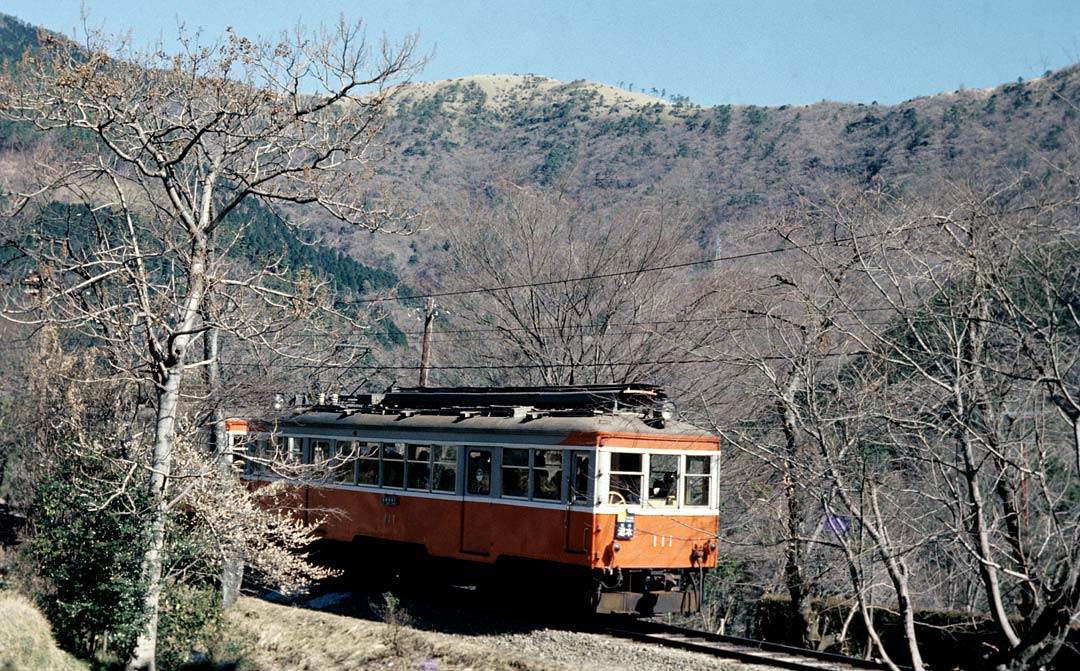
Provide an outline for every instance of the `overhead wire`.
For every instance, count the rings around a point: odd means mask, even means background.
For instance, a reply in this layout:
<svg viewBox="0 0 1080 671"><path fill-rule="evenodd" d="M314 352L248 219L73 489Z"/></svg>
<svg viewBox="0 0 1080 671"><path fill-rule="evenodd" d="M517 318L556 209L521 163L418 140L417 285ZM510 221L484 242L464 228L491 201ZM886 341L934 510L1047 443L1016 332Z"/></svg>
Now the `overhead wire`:
<svg viewBox="0 0 1080 671"><path fill-rule="evenodd" d="M431 370L489 370L542 369L575 367L580 368L596 368L651 365L678 365L689 364L722 363L733 365L754 365L746 362L751 359L755 361L786 361L792 358L778 355L767 355L741 358L727 357L702 357L694 358L604 362L555 363L531 364L474 364L434 365L427 367ZM368 364L362 365L340 364L315 364L311 363L299 364L222 361L223 366L299 369L318 369L395 370L416 370L420 365L380 365ZM863 350L855 350L848 352L832 352L820 354L818 358L831 358L855 356L867 353Z"/></svg>
<svg viewBox="0 0 1080 671"><path fill-rule="evenodd" d="M341 302L350 305L477 294L488 293L573 283L597 279L603 279L705 265L801 250L879 237L884 233L865 233L847 237L816 241L803 244L794 244L767 249L717 256L705 259L638 268L627 270L592 274L566 278L496 286L396 296L389 296L357 299ZM942 226L941 222L935 221L923 224L905 227L889 232L894 233Z"/></svg>

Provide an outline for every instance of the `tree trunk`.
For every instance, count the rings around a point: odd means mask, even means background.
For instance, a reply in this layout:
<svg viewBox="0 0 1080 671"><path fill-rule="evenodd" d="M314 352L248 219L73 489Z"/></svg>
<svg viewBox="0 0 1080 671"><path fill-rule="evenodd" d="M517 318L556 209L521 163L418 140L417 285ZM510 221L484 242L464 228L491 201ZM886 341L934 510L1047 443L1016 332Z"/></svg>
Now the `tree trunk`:
<svg viewBox="0 0 1080 671"><path fill-rule="evenodd" d="M213 411L211 439L211 447L219 472L225 477L232 477L232 458L231 447L228 442L225 412L222 406L220 362L220 329L213 327L208 330L204 339L204 359L209 362L206 366L206 380L211 396L217 400ZM239 595L244 573L244 563L226 540L222 545L223 551L220 581L221 601L222 608L227 608L233 604ZM204 323L211 323L214 310L213 296L208 296L203 307Z"/></svg>
<svg viewBox="0 0 1080 671"><path fill-rule="evenodd" d="M160 372L157 376L158 402L152 455L149 492L153 505L149 542L143 564L144 577L147 582L143 608L146 621L127 665L128 671L156 671L156 650L160 600L163 588L163 567L165 543L165 526L168 504L165 488L171 471L172 455L176 437L176 423L181 397L181 386L187 350L193 339L205 296L207 240L199 231L192 231L190 264L186 272L188 287L173 334L167 342L166 350L159 353Z"/></svg>
<svg viewBox="0 0 1080 671"><path fill-rule="evenodd" d="M151 458L150 495L154 503L150 525L150 535L143 563L143 570L146 586L143 610L146 621L127 666L128 671L155 671L157 634L160 601L163 586L162 573L167 505L164 489L171 470L171 460L176 428L175 422L180 398L180 388L183 366L182 359L166 370L164 382L158 391L158 407L155 430L155 441Z"/></svg>
<svg viewBox="0 0 1080 671"><path fill-rule="evenodd" d="M802 517L802 508L795 479L794 462L798 447L797 420L794 407L794 397L798 383L795 371L792 371L782 390L776 407L781 417L784 432L786 449L783 464L783 483L787 507L784 576L790 599L791 611L797 625L802 645L815 649L819 638L808 587L802 568L802 543L800 536Z"/></svg>

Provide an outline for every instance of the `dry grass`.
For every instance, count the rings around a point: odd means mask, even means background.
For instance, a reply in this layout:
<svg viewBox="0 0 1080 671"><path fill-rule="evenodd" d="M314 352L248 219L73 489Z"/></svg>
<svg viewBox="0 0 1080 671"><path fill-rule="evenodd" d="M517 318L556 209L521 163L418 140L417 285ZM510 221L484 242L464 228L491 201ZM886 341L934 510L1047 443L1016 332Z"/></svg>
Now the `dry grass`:
<svg viewBox="0 0 1080 671"><path fill-rule="evenodd" d="M29 600L13 592L0 592L0 671L84 671L89 667L57 648L48 622Z"/></svg>
<svg viewBox="0 0 1080 671"><path fill-rule="evenodd" d="M247 639L247 651L243 668L255 670L299 670L342 671L357 669L402 669L426 671L547 671L564 668L528 660L456 637L402 627L395 631L392 625L269 603L251 598L241 598L227 616L229 623L238 630L233 633Z"/></svg>

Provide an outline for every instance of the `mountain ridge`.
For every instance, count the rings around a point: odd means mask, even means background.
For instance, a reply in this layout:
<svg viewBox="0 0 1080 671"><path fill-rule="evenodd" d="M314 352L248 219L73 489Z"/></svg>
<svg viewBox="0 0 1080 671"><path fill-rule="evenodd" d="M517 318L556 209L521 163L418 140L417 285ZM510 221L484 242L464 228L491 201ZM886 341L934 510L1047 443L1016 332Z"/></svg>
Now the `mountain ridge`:
<svg viewBox="0 0 1080 671"><path fill-rule="evenodd" d="M698 240L702 256L708 256L722 238L727 249L761 233L771 215L809 193L825 193L876 185L925 199L952 183L975 180L988 184L1040 178L1053 167L1071 159L1080 100L1080 64L1028 81L1007 82L990 89L968 89L917 97L894 106L826 101L803 105L697 105L683 99L671 101L582 80L563 82L539 75L486 75L403 85L394 92L383 130L388 152L376 160L372 190L393 193L397 202L430 216L429 232L410 238L359 235L331 224L320 227L323 240L366 264L391 270L419 290L440 286L454 269L444 253L448 238L440 223L463 214L452 211L466 201L470 207L497 207L492 195L500 184L556 191L595 211L598 217L630 218L646 202L662 202L694 211L690 236ZM16 171L27 152L24 137L0 126L0 171ZM38 32L18 19L0 16L0 29L14 35L1 57L32 46Z"/></svg>

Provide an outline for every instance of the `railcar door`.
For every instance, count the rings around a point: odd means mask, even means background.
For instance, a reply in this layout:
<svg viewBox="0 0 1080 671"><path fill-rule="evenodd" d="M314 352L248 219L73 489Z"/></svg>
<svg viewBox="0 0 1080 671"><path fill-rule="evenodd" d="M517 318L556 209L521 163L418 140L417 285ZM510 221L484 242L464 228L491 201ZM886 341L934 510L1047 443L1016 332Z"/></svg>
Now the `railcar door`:
<svg viewBox="0 0 1080 671"><path fill-rule="evenodd" d="M463 497L462 514L461 551L464 553L486 555L490 553L492 536L490 523L493 464L493 453L492 449L468 447L465 453L465 481Z"/></svg>
<svg viewBox="0 0 1080 671"><path fill-rule="evenodd" d="M564 527L565 527L565 549L567 553L584 554L590 550L593 521L592 511L595 486L595 468L589 452L572 451L572 469L567 491ZM577 507L587 506L590 510L584 511Z"/></svg>

